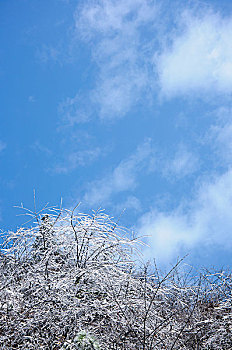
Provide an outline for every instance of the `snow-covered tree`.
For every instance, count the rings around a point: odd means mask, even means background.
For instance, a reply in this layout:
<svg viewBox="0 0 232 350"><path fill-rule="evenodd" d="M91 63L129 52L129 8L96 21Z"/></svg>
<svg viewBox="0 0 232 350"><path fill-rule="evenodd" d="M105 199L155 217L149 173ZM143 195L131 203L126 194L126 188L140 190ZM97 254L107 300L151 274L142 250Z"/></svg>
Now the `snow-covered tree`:
<svg viewBox="0 0 232 350"><path fill-rule="evenodd" d="M26 212L35 223L29 228L21 228L14 232L3 232L0 259L0 349L77 349L126 350L201 349L232 349L232 298L231 293L232 289L231 274L223 272L218 273L205 271L197 274L192 271L187 271L178 263L163 276L152 264L139 264L140 258L141 242L133 236L132 232L118 226L101 210L89 215L78 213L74 211L50 209L40 213Z"/></svg>

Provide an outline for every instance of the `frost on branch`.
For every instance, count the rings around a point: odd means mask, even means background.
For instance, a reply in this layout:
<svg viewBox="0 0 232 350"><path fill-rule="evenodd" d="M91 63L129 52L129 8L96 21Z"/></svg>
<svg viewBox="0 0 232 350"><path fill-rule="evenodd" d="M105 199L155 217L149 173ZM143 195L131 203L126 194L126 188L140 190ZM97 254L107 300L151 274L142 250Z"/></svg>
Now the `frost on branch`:
<svg viewBox="0 0 232 350"><path fill-rule="evenodd" d="M102 210L89 215L62 210L51 209L40 213L26 212L35 222L31 228L21 228L14 232L3 233L0 257L0 349L79 349L123 350L204 349L232 349L232 334L231 295L232 285L230 273L205 271L199 274L186 268L178 262L170 271L163 275L152 264L139 265L139 252L143 246L133 237L131 233L115 224Z"/></svg>

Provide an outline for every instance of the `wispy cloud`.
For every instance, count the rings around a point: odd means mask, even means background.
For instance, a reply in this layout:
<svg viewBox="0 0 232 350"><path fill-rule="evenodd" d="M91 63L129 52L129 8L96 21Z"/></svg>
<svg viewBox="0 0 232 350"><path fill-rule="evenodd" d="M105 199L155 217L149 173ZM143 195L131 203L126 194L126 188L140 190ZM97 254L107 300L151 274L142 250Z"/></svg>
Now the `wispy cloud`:
<svg viewBox="0 0 232 350"><path fill-rule="evenodd" d="M214 157L215 163L221 166L227 167L231 165L232 157L232 109L224 106L217 109L213 112L210 116L214 121L206 134L205 139L205 143L208 143L211 147L212 152Z"/></svg>
<svg viewBox="0 0 232 350"><path fill-rule="evenodd" d="M136 212L140 212L142 210L142 206L141 202L137 197L133 195L129 195L122 203L119 203L115 206L116 212L122 213L125 209L126 214L128 210Z"/></svg>
<svg viewBox="0 0 232 350"><path fill-rule="evenodd" d="M28 98L28 102L32 103L36 102L36 100L34 96L32 95L31 94Z"/></svg>
<svg viewBox="0 0 232 350"><path fill-rule="evenodd" d="M199 97L206 97L209 93L213 95L230 94L232 91L232 44L231 40L232 34L232 22L231 18L224 18L212 11L208 10L205 14L193 12L183 11L181 19L178 24L179 30L172 35L171 44L155 59L158 69L161 90L163 95L168 97L197 95Z"/></svg>
<svg viewBox="0 0 232 350"><path fill-rule="evenodd" d="M173 158L165 160L164 165L162 168L163 175L168 178L175 179L180 179L193 173L197 170L198 170L199 164L199 160L197 156L192 152L188 150L185 145L180 144Z"/></svg>
<svg viewBox="0 0 232 350"><path fill-rule="evenodd" d="M158 7L155 1L141 0L102 0L100 1L90 1L78 6L76 13L76 25L77 35L87 42L91 46L92 56L99 69L94 90L90 94L92 102L98 109L100 117L109 119L124 116L132 106L136 104L151 88L149 76L151 67L148 63L151 56L151 51L152 41L151 36L152 30L156 22L158 11ZM147 35L142 35L145 29ZM149 27L143 28L149 24Z"/></svg>
<svg viewBox="0 0 232 350"><path fill-rule="evenodd" d="M113 198L111 197L115 195L122 192L126 192L135 189L138 184L137 182L137 178L141 171L147 171L149 168L154 156L154 151L151 145L150 140L148 140L137 148L136 152L126 159L122 160L113 170L113 171L106 176L89 184L89 187L84 196L84 202L91 206L100 206L105 205Z"/></svg>
<svg viewBox="0 0 232 350"><path fill-rule="evenodd" d="M148 239L150 247L147 253L150 257L155 257L164 262L176 257L179 254L188 251L200 245L202 247L210 245L215 245L228 249L232 249L231 230L232 232L232 170L229 170L223 174L216 176L211 180L203 182L199 188L195 198L188 203L181 203L179 207L169 213L165 212L160 212L156 209L151 210L143 215L140 219L138 225L138 230L141 234L150 235Z"/></svg>
<svg viewBox="0 0 232 350"><path fill-rule="evenodd" d="M59 49L52 46L44 45L39 49L37 49L36 55L37 59L43 63L53 62L60 63L62 62L60 50Z"/></svg>
<svg viewBox="0 0 232 350"><path fill-rule="evenodd" d="M60 104L58 109L60 114L62 117L60 122L60 126L63 127L64 126L68 126L72 127L77 124L84 123L88 121L90 117L91 113L91 109L89 103L89 99L86 97L80 94L76 94L75 96L71 98L71 97L66 98L66 100L61 103Z"/></svg>
<svg viewBox="0 0 232 350"><path fill-rule="evenodd" d="M74 151L69 154L68 153L65 157L65 161L61 162L57 164L52 168L52 172L54 172L58 174L64 174L69 172L75 169L79 166L85 166L95 161L101 156L105 154L105 152L98 147L97 148L79 151Z"/></svg>
<svg viewBox="0 0 232 350"><path fill-rule="evenodd" d="M230 94L232 89L232 45L230 40L232 33L232 23L231 18L225 18L208 7L203 11L196 6L194 10L187 4L167 14L167 2L159 5L156 1L140 0L103 0L93 1L83 2L77 7L75 16L76 38L86 43L92 55L92 60L96 65L93 87L86 98L88 103L83 102L78 93L73 99L67 101L67 119L72 122L79 121L87 121L93 112L104 119L110 119L123 117L142 100L155 100L157 95L168 97L185 96L190 96L194 93L201 97L210 98L209 93L215 95ZM93 111L88 107L90 103Z"/></svg>
<svg viewBox="0 0 232 350"><path fill-rule="evenodd" d="M6 143L0 140L0 153L5 149L7 145L6 144Z"/></svg>
<svg viewBox="0 0 232 350"><path fill-rule="evenodd" d="M34 142L32 146L31 146L34 151L42 153L43 155L50 156L52 155L52 151L46 146L42 144L38 141L38 140Z"/></svg>

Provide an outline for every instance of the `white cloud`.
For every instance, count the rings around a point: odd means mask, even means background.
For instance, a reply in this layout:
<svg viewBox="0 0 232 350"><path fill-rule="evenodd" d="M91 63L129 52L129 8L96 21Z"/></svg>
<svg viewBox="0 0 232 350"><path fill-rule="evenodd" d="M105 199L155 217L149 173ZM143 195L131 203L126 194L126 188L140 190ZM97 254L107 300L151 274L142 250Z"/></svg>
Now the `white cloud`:
<svg viewBox="0 0 232 350"><path fill-rule="evenodd" d="M90 110L89 105L89 101L87 102L84 96L79 95L81 94L77 94L72 98L68 97L64 102L60 103L59 108L59 112L62 116L62 119L60 123L62 127L65 126L69 126L73 127L76 124L84 123L88 121L91 113Z"/></svg>
<svg viewBox="0 0 232 350"><path fill-rule="evenodd" d="M106 152L102 151L99 147L94 148L96 149L90 149L79 151L74 151L69 154L65 156L65 161L61 163L56 165L52 170L54 172L59 174L63 173L67 173L75 169L79 166L85 166L93 162L105 153Z"/></svg>
<svg viewBox="0 0 232 350"><path fill-rule="evenodd" d="M148 242L150 247L146 254L151 257L155 257L164 262L173 258L176 258L178 254L182 253L200 245L203 247L209 245L216 245L228 249L232 249L232 241L231 237L232 227L232 170L229 170L223 174L217 176L212 180L201 184L194 200L190 201L186 208L186 202L181 204L177 209L167 213L160 212L154 209L144 214L140 219L138 225L138 230L140 234L149 235Z"/></svg>
<svg viewBox="0 0 232 350"><path fill-rule="evenodd" d="M199 161L196 155L189 151L187 149L184 145L180 145L177 150L173 158L166 161L166 163L163 168L163 174L165 177L179 179L191 174L197 170L199 165Z"/></svg>
<svg viewBox="0 0 232 350"><path fill-rule="evenodd" d="M158 8L155 1L141 0L102 0L98 1L91 1L79 6L76 12L76 26L78 35L84 40L90 43L93 57L99 68L96 85L90 96L92 96L92 101L99 109L100 118L108 118L121 117L126 114L131 107L137 103L150 88L149 67L149 60L151 44L148 32L151 31L157 18ZM150 24L146 30L146 35L142 36L143 26Z"/></svg>
<svg viewBox="0 0 232 350"><path fill-rule="evenodd" d="M6 143L4 143L4 142L0 140L0 154L6 147Z"/></svg>
<svg viewBox="0 0 232 350"><path fill-rule="evenodd" d="M161 213L155 210L151 210L151 211L145 214L140 218L137 230L141 236L148 236L146 241L149 246L144 252L145 256L149 258L156 258L160 262L170 262L170 260L177 257L181 251L182 248L187 248L191 247L198 237L194 237L195 233L188 220L186 217L177 211L169 214L165 213Z"/></svg>
<svg viewBox="0 0 232 350"><path fill-rule="evenodd" d="M124 211L124 209L127 214L127 211L132 210L136 212L138 212L142 209L140 200L135 196L131 195L129 195L123 202L116 205L116 211L120 213Z"/></svg>
<svg viewBox="0 0 232 350"><path fill-rule="evenodd" d="M156 99L157 94L170 98L178 96L197 96L209 99L214 95L227 96L232 92L232 23L231 18L222 17L205 6L204 11L196 5L193 11L189 3L183 4L176 9L170 8L168 2L158 3L154 0L92 0L80 2L76 9L74 18L75 24L75 33L72 43L80 48L80 40L86 44L87 54L91 53L91 76L87 77L89 91L82 93L78 92L73 98L69 98L62 105L63 110L64 122L72 126L76 123L87 122L94 115L104 119L110 119L123 117L135 106L145 100L148 102ZM56 57L56 51L45 51L44 59L47 59L48 53Z"/></svg>
<svg viewBox="0 0 232 350"><path fill-rule="evenodd" d="M192 14L184 12L181 21L179 21L182 31L174 34L172 38L172 45L167 48L155 61L157 66L162 94L168 97L172 97L184 95L196 94L201 97L203 93L222 94L230 94L232 91L232 22L231 18L223 18L218 15L208 11L208 14L200 15Z"/></svg>
<svg viewBox="0 0 232 350"><path fill-rule="evenodd" d="M76 25L78 30L84 38L90 40L93 36L95 37L99 34L109 38L112 37L118 39L120 37L116 34L124 34L123 38L127 38L131 33L134 34L138 27L154 20L157 15L158 8L156 1L140 0L99 0L101 1L92 0L77 8L76 15Z"/></svg>
<svg viewBox="0 0 232 350"><path fill-rule="evenodd" d="M215 125L211 127L210 135L212 146L216 153L219 157L219 161L220 165L230 165L232 160L232 123L230 122L227 123L223 125Z"/></svg>
<svg viewBox="0 0 232 350"><path fill-rule="evenodd" d="M106 119L110 119L114 117L121 117L125 115L130 109L132 105L137 103L139 99L139 95L148 83L146 73L132 68L132 69L124 71L124 74L121 70L120 75L114 76L113 72L104 72L101 76L96 89L93 94L93 99L91 100L99 105L99 109L100 117Z"/></svg>
<svg viewBox="0 0 232 350"><path fill-rule="evenodd" d="M222 166L227 167L231 165L232 157L232 112L231 108L221 107L214 112L209 116L216 119L214 123L211 127L206 134L205 139L205 143L208 143L211 147L212 151L216 164Z"/></svg>
<svg viewBox="0 0 232 350"><path fill-rule="evenodd" d="M89 184L89 188L84 196L84 202L89 204L89 206L104 205L111 200L112 196L118 193L133 190L137 185L137 177L141 171L149 169L154 153L149 140L148 140L137 148L136 152L126 159L121 161L118 166L115 167L111 173L101 179L100 179Z"/></svg>

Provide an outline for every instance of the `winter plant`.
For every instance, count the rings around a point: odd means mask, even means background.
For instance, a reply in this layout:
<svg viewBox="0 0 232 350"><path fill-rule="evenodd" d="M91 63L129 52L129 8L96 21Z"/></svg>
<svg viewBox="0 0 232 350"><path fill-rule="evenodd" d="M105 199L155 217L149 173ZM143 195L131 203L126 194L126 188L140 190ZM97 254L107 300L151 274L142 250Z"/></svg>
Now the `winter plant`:
<svg viewBox="0 0 232 350"><path fill-rule="evenodd" d="M85 331L82 331L78 333L72 341L66 341L63 346L62 349L63 350L100 350L100 347L96 340L91 336L86 333Z"/></svg>
<svg viewBox="0 0 232 350"><path fill-rule="evenodd" d="M169 271L163 274L151 263L142 264L139 253L142 243L129 231L116 224L110 217L100 210L89 215L78 212L79 206L72 211L47 207L39 212L27 210L26 214L31 222L14 232L2 232L0 256L0 349L50 350L69 349L133 350L194 349L219 349L228 350L232 348L232 280L230 271L198 271L185 267L181 260ZM86 333L80 331L84 329Z"/></svg>

